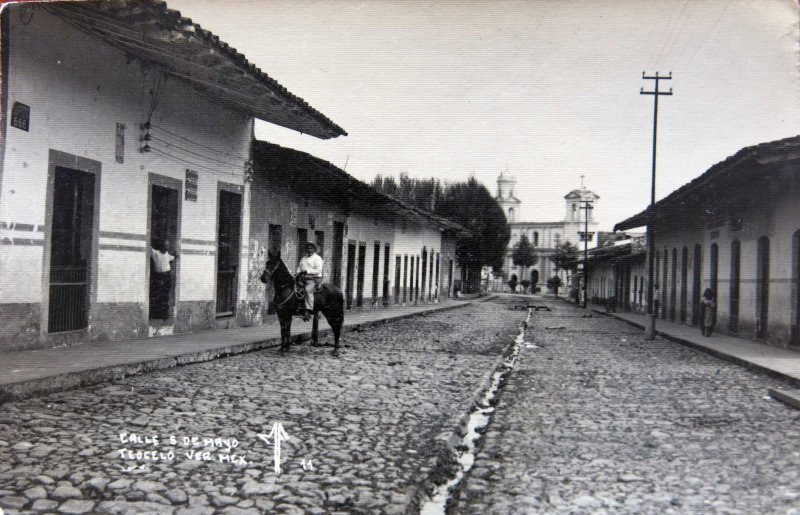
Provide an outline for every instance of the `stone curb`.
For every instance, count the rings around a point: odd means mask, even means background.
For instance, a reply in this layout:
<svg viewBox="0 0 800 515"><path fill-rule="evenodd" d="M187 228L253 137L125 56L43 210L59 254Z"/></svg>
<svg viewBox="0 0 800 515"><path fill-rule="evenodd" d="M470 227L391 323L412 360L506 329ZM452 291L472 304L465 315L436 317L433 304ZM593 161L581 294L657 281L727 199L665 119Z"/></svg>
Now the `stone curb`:
<svg viewBox="0 0 800 515"><path fill-rule="evenodd" d="M800 379L791 376L736 356L710 348L683 338L675 336L656 330L656 334L668 340L705 353L729 362L769 376L775 378L784 380L796 387L800 387ZM595 313L613 318L640 329L644 329L644 325L631 320L594 308L589 308Z"/></svg>
<svg viewBox="0 0 800 515"><path fill-rule="evenodd" d="M140 362L116 365L76 372L67 373L39 379L8 384L0 386L0 403L23 400L30 397L109 382L119 381L126 377L188 364L205 362L224 357L270 348L280 347L280 336L267 339L204 350L190 352L176 356L152 359ZM471 301L464 303L433 308L429 310L392 316L382 319L353 323L342 328L342 334L414 317L451 310L471 305ZM292 343L297 344L311 339L311 329L292 335ZM318 330L319 337L332 333L331 328Z"/></svg>
<svg viewBox="0 0 800 515"><path fill-rule="evenodd" d="M415 487L405 513L410 515L419 513L422 506L442 481L437 481L443 472L447 473L444 483L450 479L459 465L456 457L461 454L456 447L461 444L461 439L467 432L467 424L472 413L479 405L480 401L492 384L494 374L503 368L506 359L513 350L515 343L513 339L504 348L500 356L483 375L467 401L463 402L462 406L454 420L449 421L445 426L453 428L446 437L439 435L434 443L435 447L436 460L431 472Z"/></svg>

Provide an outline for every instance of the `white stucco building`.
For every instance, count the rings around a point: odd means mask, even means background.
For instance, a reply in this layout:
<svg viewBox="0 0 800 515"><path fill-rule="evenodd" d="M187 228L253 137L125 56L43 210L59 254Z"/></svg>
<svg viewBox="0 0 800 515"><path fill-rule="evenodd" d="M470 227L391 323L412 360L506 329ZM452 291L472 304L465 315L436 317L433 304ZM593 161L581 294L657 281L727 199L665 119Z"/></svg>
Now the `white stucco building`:
<svg viewBox="0 0 800 515"><path fill-rule="evenodd" d="M93 339L137 337L198 329L227 323L245 297L248 228L250 223L249 180L253 124L255 117L325 139L343 134L343 130L271 79L231 48L163 3L121 0L116 2L37 3L8 5L2 14L3 140L0 150L0 341L4 348L26 348ZM157 240L166 240L178 259L172 266L168 313L155 320L149 249Z"/></svg>

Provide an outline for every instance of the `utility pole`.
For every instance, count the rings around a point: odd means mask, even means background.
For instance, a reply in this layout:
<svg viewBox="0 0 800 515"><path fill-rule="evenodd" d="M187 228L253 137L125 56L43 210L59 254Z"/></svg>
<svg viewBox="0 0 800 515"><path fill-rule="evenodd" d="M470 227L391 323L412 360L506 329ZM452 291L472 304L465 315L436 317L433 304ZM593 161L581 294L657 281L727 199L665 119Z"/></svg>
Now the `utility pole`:
<svg viewBox="0 0 800 515"><path fill-rule="evenodd" d="M656 170L657 129L658 111L658 97L664 95L672 96L672 88L667 92L659 90L659 80L672 80L671 72L666 76L660 76L658 71L654 76L648 76L643 71L642 79L655 81L654 91L644 91L644 87L639 90L641 95L654 95L653 141L652 154L651 197L646 235L648 248L648 276L647 307L645 333L645 340L655 340L655 314L653 305L654 301L654 282L655 278L654 263L655 246L654 235L654 226L656 219L655 204Z"/></svg>
<svg viewBox="0 0 800 515"><path fill-rule="evenodd" d="M585 215L584 218L584 231L582 234L582 238L584 242L583 280L583 298L582 307L587 308L588 280L588 242L590 237L589 235L588 228L589 210L593 209L592 200L587 199L583 199L579 202L584 205L580 208L584 210Z"/></svg>

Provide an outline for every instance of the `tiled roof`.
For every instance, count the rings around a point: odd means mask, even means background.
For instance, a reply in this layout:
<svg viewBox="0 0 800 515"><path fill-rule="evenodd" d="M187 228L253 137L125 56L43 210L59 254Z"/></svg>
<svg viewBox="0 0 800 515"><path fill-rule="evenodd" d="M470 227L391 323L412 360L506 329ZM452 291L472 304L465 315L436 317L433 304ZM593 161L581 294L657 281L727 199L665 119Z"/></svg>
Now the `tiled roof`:
<svg viewBox="0 0 800 515"><path fill-rule="evenodd" d="M296 193L313 195L333 205L337 205L349 211L374 216L400 217L419 223L431 224L444 231L465 236L470 234L465 228L456 223L424 210L405 203L382 193L365 183L351 176L331 163L304 152L263 141L253 141L253 164L255 173L262 173L271 184L287 187Z"/></svg>
<svg viewBox="0 0 800 515"><path fill-rule="evenodd" d="M726 173L737 171L744 171L743 165L771 161L774 156L784 155L788 158L800 159L800 135L759 144L743 148L733 155L714 165L698 177L674 191L656 203L655 208L657 213L669 206L699 191L702 187ZM650 209L647 209L615 225L614 230L626 230L647 225L649 219Z"/></svg>
<svg viewBox="0 0 800 515"><path fill-rule="evenodd" d="M37 5L57 15L80 30L96 37L138 59L161 66L166 72L187 82L216 101L230 106L263 120L324 139L347 135L344 130L263 72L235 49L176 10L169 9L163 0L93 0L91 1L42 3Z"/></svg>

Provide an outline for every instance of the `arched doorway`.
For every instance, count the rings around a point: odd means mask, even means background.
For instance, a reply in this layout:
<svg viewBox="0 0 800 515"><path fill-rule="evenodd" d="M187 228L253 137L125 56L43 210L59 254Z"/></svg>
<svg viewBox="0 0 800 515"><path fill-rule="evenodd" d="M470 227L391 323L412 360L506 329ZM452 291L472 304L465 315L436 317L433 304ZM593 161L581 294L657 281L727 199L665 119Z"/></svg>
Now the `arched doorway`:
<svg viewBox="0 0 800 515"><path fill-rule="evenodd" d="M699 322L699 314L702 280L702 248L700 244L696 244L694 247L693 268L692 303L692 325L697 325Z"/></svg>
<svg viewBox="0 0 800 515"><path fill-rule="evenodd" d="M673 247L672 252L671 284L670 295L670 311L669 309L670 320L675 321L676 317L677 286L678 256L677 249Z"/></svg>
<svg viewBox="0 0 800 515"><path fill-rule="evenodd" d="M539 281L539 271L535 269L531 271L531 291L534 292L537 285Z"/></svg>
<svg viewBox="0 0 800 515"><path fill-rule="evenodd" d="M663 259L661 291L662 296L661 303L662 315L661 313L662 318L666 319L668 310L667 296L668 290L668 279L669 257L669 251L665 248L663 251Z"/></svg>
<svg viewBox="0 0 800 515"><path fill-rule="evenodd" d="M800 345L800 229L793 234L792 259L792 316L790 340L792 345Z"/></svg>
<svg viewBox="0 0 800 515"><path fill-rule="evenodd" d="M738 333L740 278L740 250L741 246L739 240L734 240L731 244L730 273L729 308L729 330L733 333Z"/></svg>
<svg viewBox="0 0 800 515"><path fill-rule="evenodd" d="M680 299L680 322L685 323L687 319L688 288L688 248L683 246L681 258L681 274L680 278L681 282Z"/></svg>
<svg viewBox="0 0 800 515"><path fill-rule="evenodd" d="M766 338L768 334L769 300L769 268L770 264L769 239L766 237L761 237L758 241L757 251L756 292L756 314L757 318L756 331L757 338Z"/></svg>
<svg viewBox="0 0 800 515"><path fill-rule="evenodd" d="M718 298L718 246L715 242L711 247L710 254L709 272L710 272L709 284L709 288L713 291L715 298Z"/></svg>

